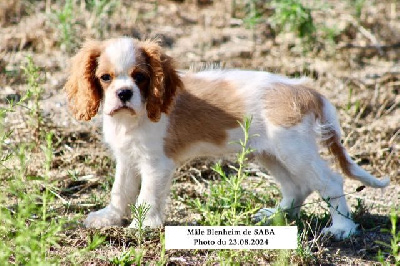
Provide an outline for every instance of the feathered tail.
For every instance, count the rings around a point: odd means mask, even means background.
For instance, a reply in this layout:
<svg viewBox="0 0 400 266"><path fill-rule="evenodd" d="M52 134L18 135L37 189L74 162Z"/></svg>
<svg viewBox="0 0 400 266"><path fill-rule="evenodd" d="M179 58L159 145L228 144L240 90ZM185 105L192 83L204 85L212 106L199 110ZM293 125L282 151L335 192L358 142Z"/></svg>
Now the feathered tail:
<svg viewBox="0 0 400 266"><path fill-rule="evenodd" d="M325 138L323 138L323 143L329 150L332 155L334 155L337 160L340 167L345 175L351 178L357 179L366 185L377 188L382 188L387 186L390 182L390 178L387 176L381 179L378 179L370 174L355 163L351 158L343 146L340 141L340 128L338 120L336 114L336 109L329 101L324 98L323 101L323 109L322 116L323 124L327 126L328 129L324 131Z"/></svg>

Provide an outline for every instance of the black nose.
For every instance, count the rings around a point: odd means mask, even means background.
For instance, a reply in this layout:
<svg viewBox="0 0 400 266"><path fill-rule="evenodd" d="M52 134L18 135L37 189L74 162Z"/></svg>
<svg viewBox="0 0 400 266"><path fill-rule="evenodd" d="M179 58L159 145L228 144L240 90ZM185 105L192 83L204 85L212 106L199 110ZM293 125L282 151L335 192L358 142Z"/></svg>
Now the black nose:
<svg viewBox="0 0 400 266"><path fill-rule="evenodd" d="M118 89L116 93L118 98L123 102L126 102L130 100L133 94L132 90L128 89Z"/></svg>

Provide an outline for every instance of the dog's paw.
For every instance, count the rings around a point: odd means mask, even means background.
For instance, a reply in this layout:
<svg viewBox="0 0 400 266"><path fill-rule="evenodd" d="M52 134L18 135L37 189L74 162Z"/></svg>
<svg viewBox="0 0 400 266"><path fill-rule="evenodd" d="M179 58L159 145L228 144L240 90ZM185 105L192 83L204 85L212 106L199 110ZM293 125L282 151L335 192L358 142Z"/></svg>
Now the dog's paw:
<svg viewBox="0 0 400 266"><path fill-rule="evenodd" d="M155 215L147 214L147 215L144 221L143 222L142 226L145 227L155 228L159 227L163 225L163 221L160 215ZM139 228L139 223L135 218L129 226L129 228L135 228L135 229Z"/></svg>
<svg viewBox="0 0 400 266"><path fill-rule="evenodd" d="M88 217L85 219L84 224L86 228L98 228L110 226L121 226L122 224L122 217L121 213L114 209L109 206L107 206L107 207L98 211L93 212L89 213Z"/></svg>
<svg viewBox="0 0 400 266"><path fill-rule="evenodd" d="M358 225L351 221L352 222L347 223L346 226L337 226L333 225L329 227L323 229L321 233L325 235L329 235L334 237L334 239L339 241L347 238L354 235L358 234Z"/></svg>
<svg viewBox="0 0 400 266"><path fill-rule="evenodd" d="M277 209L273 208L263 208L259 210L252 218L254 222L263 222L268 224L270 219L277 211Z"/></svg>

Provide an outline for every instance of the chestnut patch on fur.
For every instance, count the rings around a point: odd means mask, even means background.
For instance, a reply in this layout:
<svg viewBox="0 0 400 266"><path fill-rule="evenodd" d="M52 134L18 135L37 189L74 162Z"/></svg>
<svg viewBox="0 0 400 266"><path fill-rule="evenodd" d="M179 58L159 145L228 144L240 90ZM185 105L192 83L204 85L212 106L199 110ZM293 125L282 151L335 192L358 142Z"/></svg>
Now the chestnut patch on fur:
<svg viewBox="0 0 400 266"><path fill-rule="evenodd" d="M328 148L329 152L334 155L337 162L345 175L351 178L355 178L354 177L351 171L351 162L349 162L346 156L346 152L343 146L340 141L340 139L335 132L332 132L330 137L327 139L323 141L324 145Z"/></svg>
<svg viewBox="0 0 400 266"><path fill-rule="evenodd" d="M305 115L313 112L317 118L322 118L323 99L320 93L304 85L292 85L280 83L273 83L270 88L267 88L266 97L266 108L268 120L273 124L285 127L291 127L301 122Z"/></svg>
<svg viewBox="0 0 400 266"><path fill-rule="evenodd" d="M162 52L160 45L156 41L146 40L148 41L139 42L137 51L144 56L144 60L149 67L150 79L150 83L145 95L146 101L146 108L149 119L154 122L158 122L162 112L168 114L169 112L170 106L176 93L183 85L176 71L174 60Z"/></svg>
<svg viewBox="0 0 400 266"><path fill-rule="evenodd" d="M69 106L77 120L89 120L96 115L102 98L102 90L99 81L95 75L94 71L97 67L97 59L100 55L103 49L103 44L100 42L94 41L90 41L86 43L72 60L71 72L66 84L65 87L68 97Z"/></svg>
<svg viewBox="0 0 400 266"><path fill-rule="evenodd" d="M176 159L182 151L189 148L193 143L204 142L219 145L223 144L227 137L227 130L239 127L238 121L242 121L244 114L244 104L242 100L236 93L235 89L232 84L226 81L209 81L188 76L183 78L183 82L185 85L185 90L177 95L176 101L170 115L170 121L165 142L165 151L168 157Z"/></svg>

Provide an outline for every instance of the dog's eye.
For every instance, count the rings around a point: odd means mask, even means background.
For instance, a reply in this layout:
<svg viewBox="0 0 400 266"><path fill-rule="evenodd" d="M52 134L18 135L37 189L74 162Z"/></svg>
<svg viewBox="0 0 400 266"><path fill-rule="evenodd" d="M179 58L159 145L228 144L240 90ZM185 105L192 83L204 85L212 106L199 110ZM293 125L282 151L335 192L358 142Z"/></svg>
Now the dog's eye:
<svg viewBox="0 0 400 266"><path fill-rule="evenodd" d="M147 78L144 74L140 73L135 73L133 76L133 78L137 84L139 84L145 81Z"/></svg>
<svg viewBox="0 0 400 266"><path fill-rule="evenodd" d="M100 76L100 78L103 82L107 82L107 83L111 81L112 79L111 75L109 74L104 74Z"/></svg>

